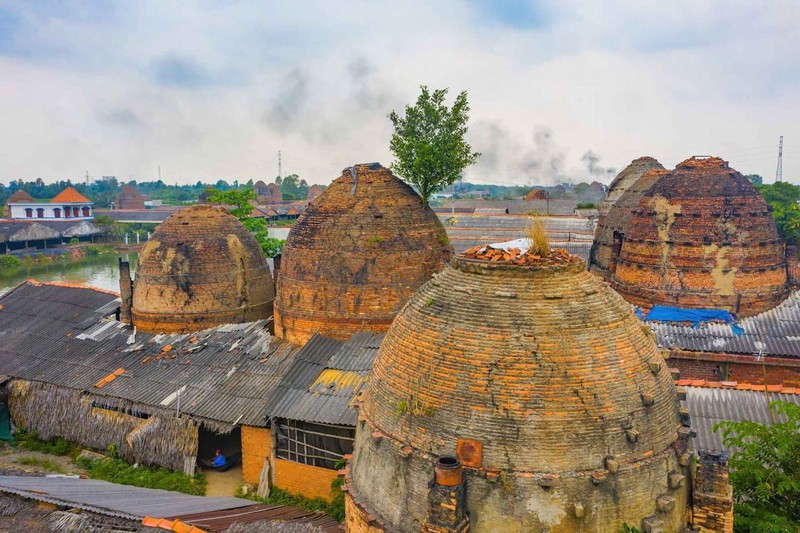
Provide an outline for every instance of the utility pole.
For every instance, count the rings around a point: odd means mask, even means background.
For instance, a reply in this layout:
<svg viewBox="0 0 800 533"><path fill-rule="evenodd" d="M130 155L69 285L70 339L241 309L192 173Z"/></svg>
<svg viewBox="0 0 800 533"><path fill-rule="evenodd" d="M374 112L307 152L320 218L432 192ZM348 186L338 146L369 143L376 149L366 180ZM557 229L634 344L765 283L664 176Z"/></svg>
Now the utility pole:
<svg viewBox="0 0 800 533"><path fill-rule="evenodd" d="M782 169L783 147L783 136L781 135L779 139L779 146L778 159L776 173L776 182L782 181Z"/></svg>
<svg viewBox="0 0 800 533"><path fill-rule="evenodd" d="M278 150L278 177L282 179L282 169L281 152L282 151Z"/></svg>
<svg viewBox="0 0 800 533"><path fill-rule="evenodd" d="M158 179L160 182L161 178L161 168L159 164L158 166Z"/></svg>

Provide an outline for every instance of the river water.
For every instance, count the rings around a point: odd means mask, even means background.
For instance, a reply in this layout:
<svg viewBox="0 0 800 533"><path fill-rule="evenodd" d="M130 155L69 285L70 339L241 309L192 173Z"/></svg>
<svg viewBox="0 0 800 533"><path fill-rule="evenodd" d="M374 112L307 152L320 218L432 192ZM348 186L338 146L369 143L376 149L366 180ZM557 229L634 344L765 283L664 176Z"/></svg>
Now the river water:
<svg viewBox="0 0 800 533"><path fill-rule="evenodd" d="M118 292L119 288L118 257L130 261L132 272L135 267L138 255L135 251L125 253L109 253L91 257L86 257L78 261L37 265L28 268L22 267L8 271L0 271L0 296L27 279L32 278L41 282L50 282L55 281L97 287Z"/></svg>
<svg viewBox="0 0 800 533"><path fill-rule="evenodd" d="M22 267L9 271L0 270L0 296L27 279L32 278L41 282L50 282L54 281L80 285L91 286L119 292L118 256L130 262L132 275L137 263L138 254L133 251L123 253L111 253L85 258L78 261L71 261L67 263L59 263L36 265L29 268ZM271 228L269 232L271 237L283 239L287 238L290 228Z"/></svg>

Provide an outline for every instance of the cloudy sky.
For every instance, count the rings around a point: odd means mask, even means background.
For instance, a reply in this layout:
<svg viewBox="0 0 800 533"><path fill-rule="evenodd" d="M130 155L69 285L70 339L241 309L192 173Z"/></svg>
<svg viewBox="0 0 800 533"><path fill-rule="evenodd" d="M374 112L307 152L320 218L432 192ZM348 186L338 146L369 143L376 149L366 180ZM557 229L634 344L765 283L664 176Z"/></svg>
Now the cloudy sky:
<svg viewBox="0 0 800 533"><path fill-rule="evenodd" d="M120 2L0 0L0 182L18 178L79 179L86 173L144 180L156 177L160 165L164 181L182 183L223 179L272 179L277 173L277 151L282 150L284 174L293 172L313 183L328 183L353 162L390 162L388 112L416 99L419 85L468 92L471 106L470 142L484 157L465 174L470 181L489 183L549 183L597 178L608 182L611 173L640 155L653 155L668 167L694 154L720 154L736 169L774 179L779 135L785 135L784 175L800 183L800 3L793 0L713 1L435 1L174 2L161 0Z"/></svg>

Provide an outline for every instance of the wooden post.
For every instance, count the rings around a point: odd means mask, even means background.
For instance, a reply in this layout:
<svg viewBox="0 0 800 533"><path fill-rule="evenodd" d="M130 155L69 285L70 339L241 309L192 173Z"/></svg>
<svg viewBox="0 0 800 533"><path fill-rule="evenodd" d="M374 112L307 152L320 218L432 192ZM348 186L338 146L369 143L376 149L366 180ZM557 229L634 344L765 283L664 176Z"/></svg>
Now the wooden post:
<svg viewBox="0 0 800 533"><path fill-rule="evenodd" d="M197 459L196 456L188 456L184 458L184 473L188 476L193 476L195 473L196 463Z"/></svg>
<svg viewBox="0 0 800 533"><path fill-rule="evenodd" d="M264 464L262 470L260 474L258 487L257 492L257 496L264 498L268 498L270 493L271 487L271 477L270 458L265 458Z"/></svg>

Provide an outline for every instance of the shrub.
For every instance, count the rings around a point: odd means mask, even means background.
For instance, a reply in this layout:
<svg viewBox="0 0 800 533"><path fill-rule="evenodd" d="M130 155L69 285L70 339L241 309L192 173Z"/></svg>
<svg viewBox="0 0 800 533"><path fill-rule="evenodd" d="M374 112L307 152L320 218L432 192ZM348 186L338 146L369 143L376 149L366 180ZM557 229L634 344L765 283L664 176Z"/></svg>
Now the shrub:
<svg viewBox="0 0 800 533"><path fill-rule="evenodd" d="M20 429L15 435L15 441L19 447L27 450L36 451L53 455L65 455L76 456L80 451L80 446L59 437L47 440L43 440L39 438L36 432L31 432Z"/></svg>
<svg viewBox="0 0 800 533"><path fill-rule="evenodd" d="M142 466L134 466L120 459L110 457L96 460L85 458L76 459L76 463L85 469L88 477L126 485L148 488L176 491L192 495L205 495L207 483L205 476L199 473L192 476L162 468L154 468Z"/></svg>
<svg viewBox="0 0 800 533"><path fill-rule="evenodd" d="M22 263L18 257L10 255L0 255L0 268L14 268L19 267Z"/></svg>

